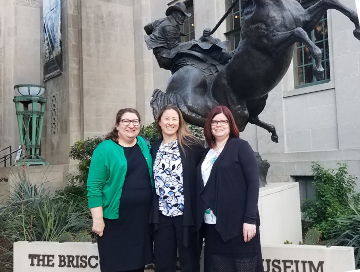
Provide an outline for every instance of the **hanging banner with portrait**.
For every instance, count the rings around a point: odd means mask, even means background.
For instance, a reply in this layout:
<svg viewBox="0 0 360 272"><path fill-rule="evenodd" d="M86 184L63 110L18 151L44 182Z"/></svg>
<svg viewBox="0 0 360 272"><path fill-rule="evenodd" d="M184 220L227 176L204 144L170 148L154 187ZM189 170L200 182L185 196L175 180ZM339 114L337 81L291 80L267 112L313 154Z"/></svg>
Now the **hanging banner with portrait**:
<svg viewBox="0 0 360 272"><path fill-rule="evenodd" d="M43 30L44 50L45 54L44 73L44 81L45 81L62 73L62 45L61 28L61 0L43 0Z"/></svg>

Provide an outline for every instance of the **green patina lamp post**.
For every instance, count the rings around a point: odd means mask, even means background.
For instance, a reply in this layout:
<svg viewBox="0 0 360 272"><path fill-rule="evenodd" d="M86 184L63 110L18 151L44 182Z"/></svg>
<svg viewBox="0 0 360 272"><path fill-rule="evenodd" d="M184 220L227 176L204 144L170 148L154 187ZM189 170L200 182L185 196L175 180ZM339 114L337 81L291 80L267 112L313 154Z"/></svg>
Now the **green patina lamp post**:
<svg viewBox="0 0 360 272"><path fill-rule="evenodd" d="M48 162L40 156L40 143L46 99L45 97L39 97L46 91L44 86L28 84L14 85L15 92L16 90L19 95L14 97L13 101L15 104L20 136L21 144L24 148L19 159L15 165L48 165Z"/></svg>

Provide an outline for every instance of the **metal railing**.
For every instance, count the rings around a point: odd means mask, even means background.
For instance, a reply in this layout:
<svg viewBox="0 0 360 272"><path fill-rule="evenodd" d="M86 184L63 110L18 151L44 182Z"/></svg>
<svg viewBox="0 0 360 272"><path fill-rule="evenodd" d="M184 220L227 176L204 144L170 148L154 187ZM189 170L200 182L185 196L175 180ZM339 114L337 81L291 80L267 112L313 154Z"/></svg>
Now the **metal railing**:
<svg viewBox="0 0 360 272"><path fill-rule="evenodd" d="M8 166L7 165L7 160L10 159L10 166L12 166L12 154L13 154L19 151L21 148L14 151L13 152L11 146L9 146L1 150L0 151L1 152L6 150L9 149L9 153L4 156L0 158L0 163L4 162L4 167Z"/></svg>

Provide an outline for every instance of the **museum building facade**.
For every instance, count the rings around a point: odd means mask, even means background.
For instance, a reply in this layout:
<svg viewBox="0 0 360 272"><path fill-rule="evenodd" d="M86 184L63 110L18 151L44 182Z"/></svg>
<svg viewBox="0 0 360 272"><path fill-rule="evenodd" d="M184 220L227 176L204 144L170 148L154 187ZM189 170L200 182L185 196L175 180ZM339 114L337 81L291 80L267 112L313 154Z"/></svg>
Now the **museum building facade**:
<svg viewBox="0 0 360 272"><path fill-rule="evenodd" d="M165 9L180 1L158 0L61 0L61 35L62 65L60 74L49 78L44 74L45 56L43 33L43 21L47 14L43 15L43 0L0 0L0 150L11 145L14 151L20 145L19 134L14 103L14 84L45 84L47 101L41 143L41 155L65 177L67 172L74 170L74 163L69 158L69 147L77 141L90 137L104 135L113 127L115 114L120 108L133 107L139 110L144 125L153 122L152 110L149 104L153 90L157 88L165 91L171 72L160 69L152 52L148 50L144 40L145 33L143 27L147 24L165 16ZM295 43L293 62L283 79L269 94L266 107L259 117L264 121L275 126L279 137L279 143L273 143L267 130L249 124L240 136L251 144L252 148L271 164L268 174L268 182L300 181L302 197L306 197L308 187L311 181L311 163L316 162L326 167L335 168L337 163L346 163L350 174L360 177L360 41L353 36L354 24L338 11L329 10L309 36L322 52L322 64L325 70L324 80L314 80L312 71L315 64L307 48L301 43ZM184 2L191 15L181 28L183 41L200 38L205 28L213 28L231 4L232 0L193 0ZM243 0L238 3L213 36L229 42L229 50L233 50L239 41L241 28L241 9ZM339 0L345 5L355 10L355 0ZM317 1L302 0L302 5L306 8Z"/></svg>

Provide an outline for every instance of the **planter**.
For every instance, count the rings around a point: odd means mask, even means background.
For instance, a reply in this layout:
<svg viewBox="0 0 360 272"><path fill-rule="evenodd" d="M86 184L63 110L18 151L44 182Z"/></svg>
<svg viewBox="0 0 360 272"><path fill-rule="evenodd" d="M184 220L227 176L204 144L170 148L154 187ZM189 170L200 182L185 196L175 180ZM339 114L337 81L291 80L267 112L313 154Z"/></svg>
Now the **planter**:
<svg viewBox="0 0 360 272"><path fill-rule="evenodd" d="M262 252L264 268L264 271L291 272L289 271L298 272L343 272L350 271L355 269L354 250L352 247L341 247L335 246L331 247L321 246L299 245L277 245L273 246L269 245L270 246L262 246Z"/></svg>
<svg viewBox="0 0 360 272"><path fill-rule="evenodd" d="M93 243L73 242L66 243L50 242L16 242L14 245L14 272L53 272L74 272L78 271L91 272L100 272L97 245ZM271 245L262 247L263 262L265 271L288 272L349 272L355 270L354 251L353 247L336 247L297 245ZM144 270L150 272L154 270Z"/></svg>
<svg viewBox="0 0 360 272"><path fill-rule="evenodd" d="M64 243L52 242L16 242L14 245L14 272L70 272L100 272L99 260L97 244L88 242L68 242ZM150 272L150 270L146 270L143 272Z"/></svg>
<svg viewBox="0 0 360 272"><path fill-rule="evenodd" d="M45 90L45 87L41 85L27 84L20 84L14 86L14 90L19 94L23 96L39 96L43 94Z"/></svg>

